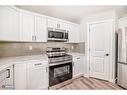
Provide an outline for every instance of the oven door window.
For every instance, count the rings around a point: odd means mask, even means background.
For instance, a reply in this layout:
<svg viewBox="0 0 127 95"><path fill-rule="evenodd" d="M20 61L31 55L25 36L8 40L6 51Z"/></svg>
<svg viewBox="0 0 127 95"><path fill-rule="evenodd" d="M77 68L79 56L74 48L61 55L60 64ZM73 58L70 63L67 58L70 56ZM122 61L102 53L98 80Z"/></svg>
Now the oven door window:
<svg viewBox="0 0 127 95"><path fill-rule="evenodd" d="M68 64L67 66L63 66L58 68L54 68L54 78L55 78L66 75L67 73L68 75L70 71L68 70L70 70L70 66Z"/></svg>
<svg viewBox="0 0 127 95"><path fill-rule="evenodd" d="M72 73L72 62L63 64L59 65L51 66L49 68L49 86L52 86L65 81L69 79L71 79L73 74Z"/></svg>

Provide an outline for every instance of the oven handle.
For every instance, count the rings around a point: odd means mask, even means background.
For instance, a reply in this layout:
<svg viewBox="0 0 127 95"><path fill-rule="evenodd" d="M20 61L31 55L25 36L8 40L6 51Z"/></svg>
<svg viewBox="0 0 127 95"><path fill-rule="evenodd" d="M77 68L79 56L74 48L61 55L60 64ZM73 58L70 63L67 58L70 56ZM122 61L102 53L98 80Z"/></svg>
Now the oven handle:
<svg viewBox="0 0 127 95"><path fill-rule="evenodd" d="M55 63L49 63L49 66L54 66L63 64L72 63L74 62L71 60L68 61L61 62Z"/></svg>

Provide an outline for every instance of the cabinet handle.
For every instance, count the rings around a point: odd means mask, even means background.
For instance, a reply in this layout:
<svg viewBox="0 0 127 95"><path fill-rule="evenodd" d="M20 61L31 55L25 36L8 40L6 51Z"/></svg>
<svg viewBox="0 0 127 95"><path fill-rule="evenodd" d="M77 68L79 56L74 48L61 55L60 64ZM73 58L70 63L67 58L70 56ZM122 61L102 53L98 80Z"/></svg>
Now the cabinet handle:
<svg viewBox="0 0 127 95"><path fill-rule="evenodd" d="M81 58L76 58L79 59Z"/></svg>
<svg viewBox="0 0 127 95"><path fill-rule="evenodd" d="M32 41L34 41L34 37L36 36L32 35Z"/></svg>
<svg viewBox="0 0 127 95"><path fill-rule="evenodd" d="M33 65L36 65L34 66L42 65L42 63L38 63Z"/></svg>
<svg viewBox="0 0 127 95"><path fill-rule="evenodd" d="M57 24L57 28L60 28L60 24Z"/></svg>
<svg viewBox="0 0 127 95"><path fill-rule="evenodd" d="M10 78L10 69L6 69L8 74L9 75L5 78Z"/></svg>

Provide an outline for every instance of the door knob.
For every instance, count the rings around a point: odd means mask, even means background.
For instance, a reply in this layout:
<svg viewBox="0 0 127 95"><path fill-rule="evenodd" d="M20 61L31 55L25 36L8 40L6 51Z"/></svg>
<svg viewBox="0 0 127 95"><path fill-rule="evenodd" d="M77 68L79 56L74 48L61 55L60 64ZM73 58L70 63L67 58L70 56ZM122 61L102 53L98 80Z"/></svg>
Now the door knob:
<svg viewBox="0 0 127 95"><path fill-rule="evenodd" d="M105 53L105 56L109 56L108 52L106 55Z"/></svg>

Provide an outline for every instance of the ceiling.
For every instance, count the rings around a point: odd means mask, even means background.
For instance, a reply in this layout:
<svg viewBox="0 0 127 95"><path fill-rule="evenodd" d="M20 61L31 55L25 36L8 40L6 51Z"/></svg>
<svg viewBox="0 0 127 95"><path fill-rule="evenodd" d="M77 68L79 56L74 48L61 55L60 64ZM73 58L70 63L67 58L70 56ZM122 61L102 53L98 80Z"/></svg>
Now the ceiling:
<svg viewBox="0 0 127 95"><path fill-rule="evenodd" d="M48 6L44 5L46 6L30 5L21 5L17 6L17 7L31 11L35 12L49 16L55 17L66 20L77 23L81 22L80 21L84 16L96 13L107 11L116 9L120 14L122 14L126 12L127 8L126 6Z"/></svg>

